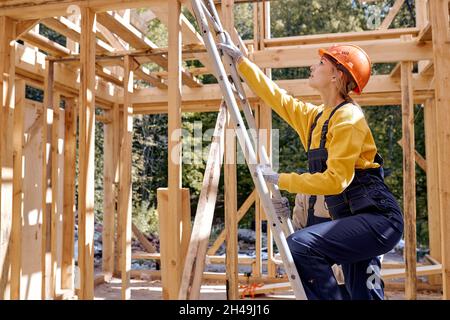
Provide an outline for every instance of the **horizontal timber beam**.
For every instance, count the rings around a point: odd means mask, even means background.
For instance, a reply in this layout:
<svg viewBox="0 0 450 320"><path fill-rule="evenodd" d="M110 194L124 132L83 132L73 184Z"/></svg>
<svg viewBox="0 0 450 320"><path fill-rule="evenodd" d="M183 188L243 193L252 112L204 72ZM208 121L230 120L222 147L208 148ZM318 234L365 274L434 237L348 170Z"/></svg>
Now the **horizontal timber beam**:
<svg viewBox="0 0 450 320"><path fill-rule="evenodd" d="M382 105L399 104L401 100L400 80L386 75L377 75L372 77L365 89L363 95L355 97L356 101L362 105ZM222 98L222 92L217 84L209 84L199 88L183 88L182 105L183 111L218 111L219 106ZM167 91L154 88L137 90L133 97L136 113L163 113L167 112ZM276 82L280 87L284 89L291 95L312 103L320 103L320 98L316 92L309 86L307 78L298 80L281 80ZM433 87L429 85L432 78L414 75L413 79L415 98L418 103L422 101L427 97L434 96ZM244 86L248 98L254 101L258 98L245 84Z"/></svg>
<svg viewBox="0 0 450 320"><path fill-rule="evenodd" d="M3 15L19 20L24 19L32 19L45 18L57 16L67 16L72 14L68 9L70 5L75 5L81 8L84 7L88 7L97 12L105 12L111 10L118 10L132 8L140 8L148 6L149 3L162 5L166 5L166 0L61 0L57 1L53 0L36 0L32 1L26 0L5 0L0 3L0 16Z"/></svg>

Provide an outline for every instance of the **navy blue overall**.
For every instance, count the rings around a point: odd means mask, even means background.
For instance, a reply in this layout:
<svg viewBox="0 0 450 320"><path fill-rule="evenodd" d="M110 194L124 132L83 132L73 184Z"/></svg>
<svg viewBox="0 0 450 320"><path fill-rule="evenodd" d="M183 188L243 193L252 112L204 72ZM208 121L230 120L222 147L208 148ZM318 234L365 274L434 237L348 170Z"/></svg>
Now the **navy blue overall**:
<svg viewBox="0 0 450 320"><path fill-rule="evenodd" d="M324 299L339 300L345 299L372 300L382 300L384 296L384 285L380 275L381 266L379 256L391 250L401 238L403 230L403 218L400 207L384 182L381 157L377 153L375 161L380 164L380 168L367 169L361 170L356 168L354 178L350 184L341 194L325 196L325 201L329 210L332 220L313 218L314 196L309 205L308 226L297 231L288 237L287 241L307 295L309 300ZM322 113L317 114L310 131L308 146L308 164L310 173L324 172L327 168L328 153L325 146L329 120L337 110L348 102L344 102L337 106L331 113L322 128L319 148L310 149L312 133ZM347 292L343 293L338 285L331 268L334 263L342 265Z"/></svg>

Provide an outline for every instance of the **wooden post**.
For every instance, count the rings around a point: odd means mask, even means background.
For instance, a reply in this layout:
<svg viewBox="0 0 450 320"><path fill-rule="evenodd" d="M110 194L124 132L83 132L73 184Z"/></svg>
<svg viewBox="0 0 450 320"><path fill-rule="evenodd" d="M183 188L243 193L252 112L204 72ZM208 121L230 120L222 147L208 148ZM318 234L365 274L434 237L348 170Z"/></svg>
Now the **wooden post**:
<svg viewBox="0 0 450 320"><path fill-rule="evenodd" d="M20 282L22 274L22 262L21 258L22 252L22 234L23 212L23 191L22 187L23 179L23 159L24 121L25 93L25 80L16 80L15 89L15 98L16 100L14 113L13 158L13 207L12 224L11 247L12 256L11 259L11 299L16 300L20 299Z"/></svg>
<svg viewBox="0 0 450 320"><path fill-rule="evenodd" d="M439 178L438 153L438 146L436 142L437 135L436 124L436 107L434 99L428 99L424 105L424 117L425 137L426 157L428 165L426 174L427 180L427 195L428 217L429 242L430 256L434 259L440 262L442 261L441 248L440 223L439 196ZM439 284L441 281L441 275L434 275L428 277L430 284Z"/></svg>
<svg viewBox="0 0 450 320"><path fill-rule="evenodd" d="M230 115L228 112L225 136L225 155L224 178L225 200L225 227L227 231L226 236L226 270L227 300L235 300L239 299L238 284L238 240L237 201L237 187L236 164L237 159L236 154L236 137L233 125L231 121Z"/></svg>
<svg viewBox="0 0 450 320"><path fill-rule="evenodd" d="M402 121L403 143L403 200L405 223L405 255L406 275L405 292L406 298L412 300L416 298L416 215L415 170L415 160L414 121L414 107L412 81L412 69L413 65L410 61L401 63L401 78L402 100Z"/></svg>
<svg viewBox="0 0 450 320"><path fill-rule="evenodd" d="M13 137L13 117L15 98L14 90L15 82L15 52L14 48L15 28L15 21L5 16L0 16L0 32L1 36L0 45L0 75L2 76L0 83L0 101L1 105L0 116L0 160L1 170L0 174L1 178L0 185L0 285L0 300L10 296L9 291L10 263L10 257L11 251L10 244L12 213L13 191L13 145L12 141Z"/></svg>
<svg viewBox="0 0 450 320"><path fill-rule="evenodd" d="M119 193L120 177L119 170L120 158L121 142L122 144L123 121L121 121L121 112L118 104L113 104L112 117L113 143L113 154L112 156L114 161L113 165L114 171L114 199L115 203L114 207L115 211L115 244L121 244L120 220L119 215L120 200ZM119 245L115 245L114 250L114 269L113 274L118 277L121 269L120 265L121 255L121 246Z"/></svg>
<svg viewBox="0 0 450 320"><path fill-rule="evenodd" d="M53 119L53 109L54 63L47 60L46 65L47 73L44 82L44 96L42 136L42 186L42 248L41 246L42 254L41 258L42 274L42 299L45 300L55 297L52 294L52 247L51 243L52 229L52 215L51 198L52 194L51 189L51 185L52 181L51 176L52 160L50 150L52 140L51 136Z"/></svg>
<svg viewBox="0 0 450 320"><path fill-rule="evenodd" d="M104 150L103 154L104 160L104 181L103 218L102 245L102 269L105 276L111 279L114 269L114 234L115 230L114 226L115 218L115 206L116 204L114 192L114 183L115 171L114 162L115 158L114 149L114 118L110 123L104 124ZM112 113L113 115L114 110L110 110L106 113L108 117L113 118Z"/></svg>
<svg viewBox="0 0 450 320"><path fill-rule="evenodd" d="M170 264L169 260L170 256L168 248L170 244L171 235L166 232L172 222L169 219L168 212L169 208L168 199L168 188L157 188L157 200L158 206L157 208L158 214L160 241L161 276L167 272L163 269ZM177 241L178 246L180 247L181 263L184 263L188 252L188 247L190 239L191 233L190 201L190 193L188 188L181 188L182 196L182 206L183 214L179 216L178 224L182 226L180 236ZM162 278L162 292L163 299L170 299L169 294L169 288L166 281L163 280L166 278Z"/></svg>
<svg viewBox="0 0 450 320"><path fill-rule="evenodd" d="M227 123L225 135L225 154L224 177L225 203L225 228L227 229L226 238L226 274L227 300L235 300L239 299L238 282L238 244L237 229L238 225L237 216L237 190L236 167L236 138L233 124L232 124L229 113L227 114ZM233 12L234 4L234 0L224 0L221 7L223 27L232 35L234 34L234 16Z"/></svg>
<svg viewBox="0 0 450 320"><path fill-rule="evenodd" d="M57 204L58 198L58 191L59 187L58 185L59 173L58 175L59 168L58 163L59 153L58 146L59 124L61 95L57 92L56 97L56 101L54 102L52 112L53 114L51 126L51 140L50 151L51 163L49 167L51 168L50 177L51 192L50 215L50 261L51 265L50 272L50 294L53 299L56 295L57 249L57 236L58 208Z"/></svg>
<svg viewBox="0 0 450 320"><path fill-rule="evenodd" d="M443 290L443 299L450 299L450 218L449 214L450 210L450 180L447 173L450 166L450 128L448 124L450 123L450 81L449 77L450 73L450 53L449 20L449 0L437 0L433 1L429 1L430 18L432 29L433 52L435 69L434 81L435 85L436 117L436 138L434 143L437 145L438 161L427 166L439 165L439 191L441 239Z"/></svg>
<svg viewBox="0 0 450 320"><path fill-rule="evenodd" d="M81 24L80 65L81 73L79 107L79 167L78 214L79 236L78 247L79 251L78 258L78 262L80 278L80 299L93 299L94 293L94 248L93 244L94 228L94 150L95 128L95 14L93 10L83 7L81 10Z"/></svg>
<svg viewBox="0 0 450 320"><path fill-rule="evenodd" d="M62 247L61 278L61 289L67 289L74 290L74 241L75 219L75 185L76 163L76 146L77 124L77 112L76 103L74 98L65 98L65 125L64 148L64 189L63 220Z"/></svg>
<svg viewBox="0 0 450 320"><path fill-rule="evenodd" d="M133 109L131 101L131 95L133 92L134 80L133 71L133 58L127 55L124 59L124 89L123 126L123 138L121 147L120 162L120 185L119 189L120 201L119 213L121 228L121 263L122 285L122 299L127 300L131 298L130 280L131 260L131 224L132 200L131 161L133 125Z"/></svg>
<svg viewBox="0 0 450 320"><path fill-rule="evenodd" d="M416 23L416 27L420 29L424 28L427 24L429 20L428 17L428 9L427 0L415 0L415 9ZM418 72L421 73L424 68L428 65L429 61L418 61Z"/></svg>
<svg viewBox="0 0 450 320"><path fill-rule="evenodd" d="M179 0L169 0L167 2L169 13L168 38L169 51L168 58L168 146L168 200L171 205L168 208L168 215L169 223L167 231L171 237L167 249L167 253L169 264L163 267L163 273L166 273L164 278L168 287L168 299L177 299L181 277L181 272L179 242L180 228L178 223L182 208L181 205L181 105L181 67L181 5Z"/></svg>

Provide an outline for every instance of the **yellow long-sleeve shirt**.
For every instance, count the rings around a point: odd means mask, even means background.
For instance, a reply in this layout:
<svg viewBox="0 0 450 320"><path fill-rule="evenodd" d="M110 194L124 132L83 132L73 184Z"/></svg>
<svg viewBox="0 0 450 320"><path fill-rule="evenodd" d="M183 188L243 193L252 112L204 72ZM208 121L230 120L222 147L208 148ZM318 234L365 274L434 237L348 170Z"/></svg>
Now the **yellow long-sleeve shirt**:
<svg viewBox="0 0 450 320"><path fill-rule="evenodd" d="M327 170L322 173L309 174L281 173L279 179L279 188L294 193L300 193L316 195L332 195L342 193L352 181L356 169L378 168L379 164L374 162L377 149L372 135L362 111L358 106L348 103L337 110L329 122L329 127L325 146L328 151ZM297 132L306 151L311 126L317 114L323 109L323 113L319 119L312 135L311 149L318 148L320 144L320 138L322 126L335 106L318 106L300 101L294 98L281 89L254 64L245 58L239 62L238 69L250 88Z"/></svg>

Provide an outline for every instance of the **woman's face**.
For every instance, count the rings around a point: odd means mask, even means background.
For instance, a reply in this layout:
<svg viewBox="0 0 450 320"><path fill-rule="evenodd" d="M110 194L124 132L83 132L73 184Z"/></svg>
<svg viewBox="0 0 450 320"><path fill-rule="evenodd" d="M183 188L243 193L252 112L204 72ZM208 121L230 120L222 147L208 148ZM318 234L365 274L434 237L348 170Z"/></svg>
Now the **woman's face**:
<svg viewBox="0 0 450 320"><path fill-rule="evenodd" d="M335 67L331 61L326 58L322 56L318 63L311 66L310 69L309 85L313 88L320 91L327 88L331 85L333 85L333 79L336 75Z"/></svg>

